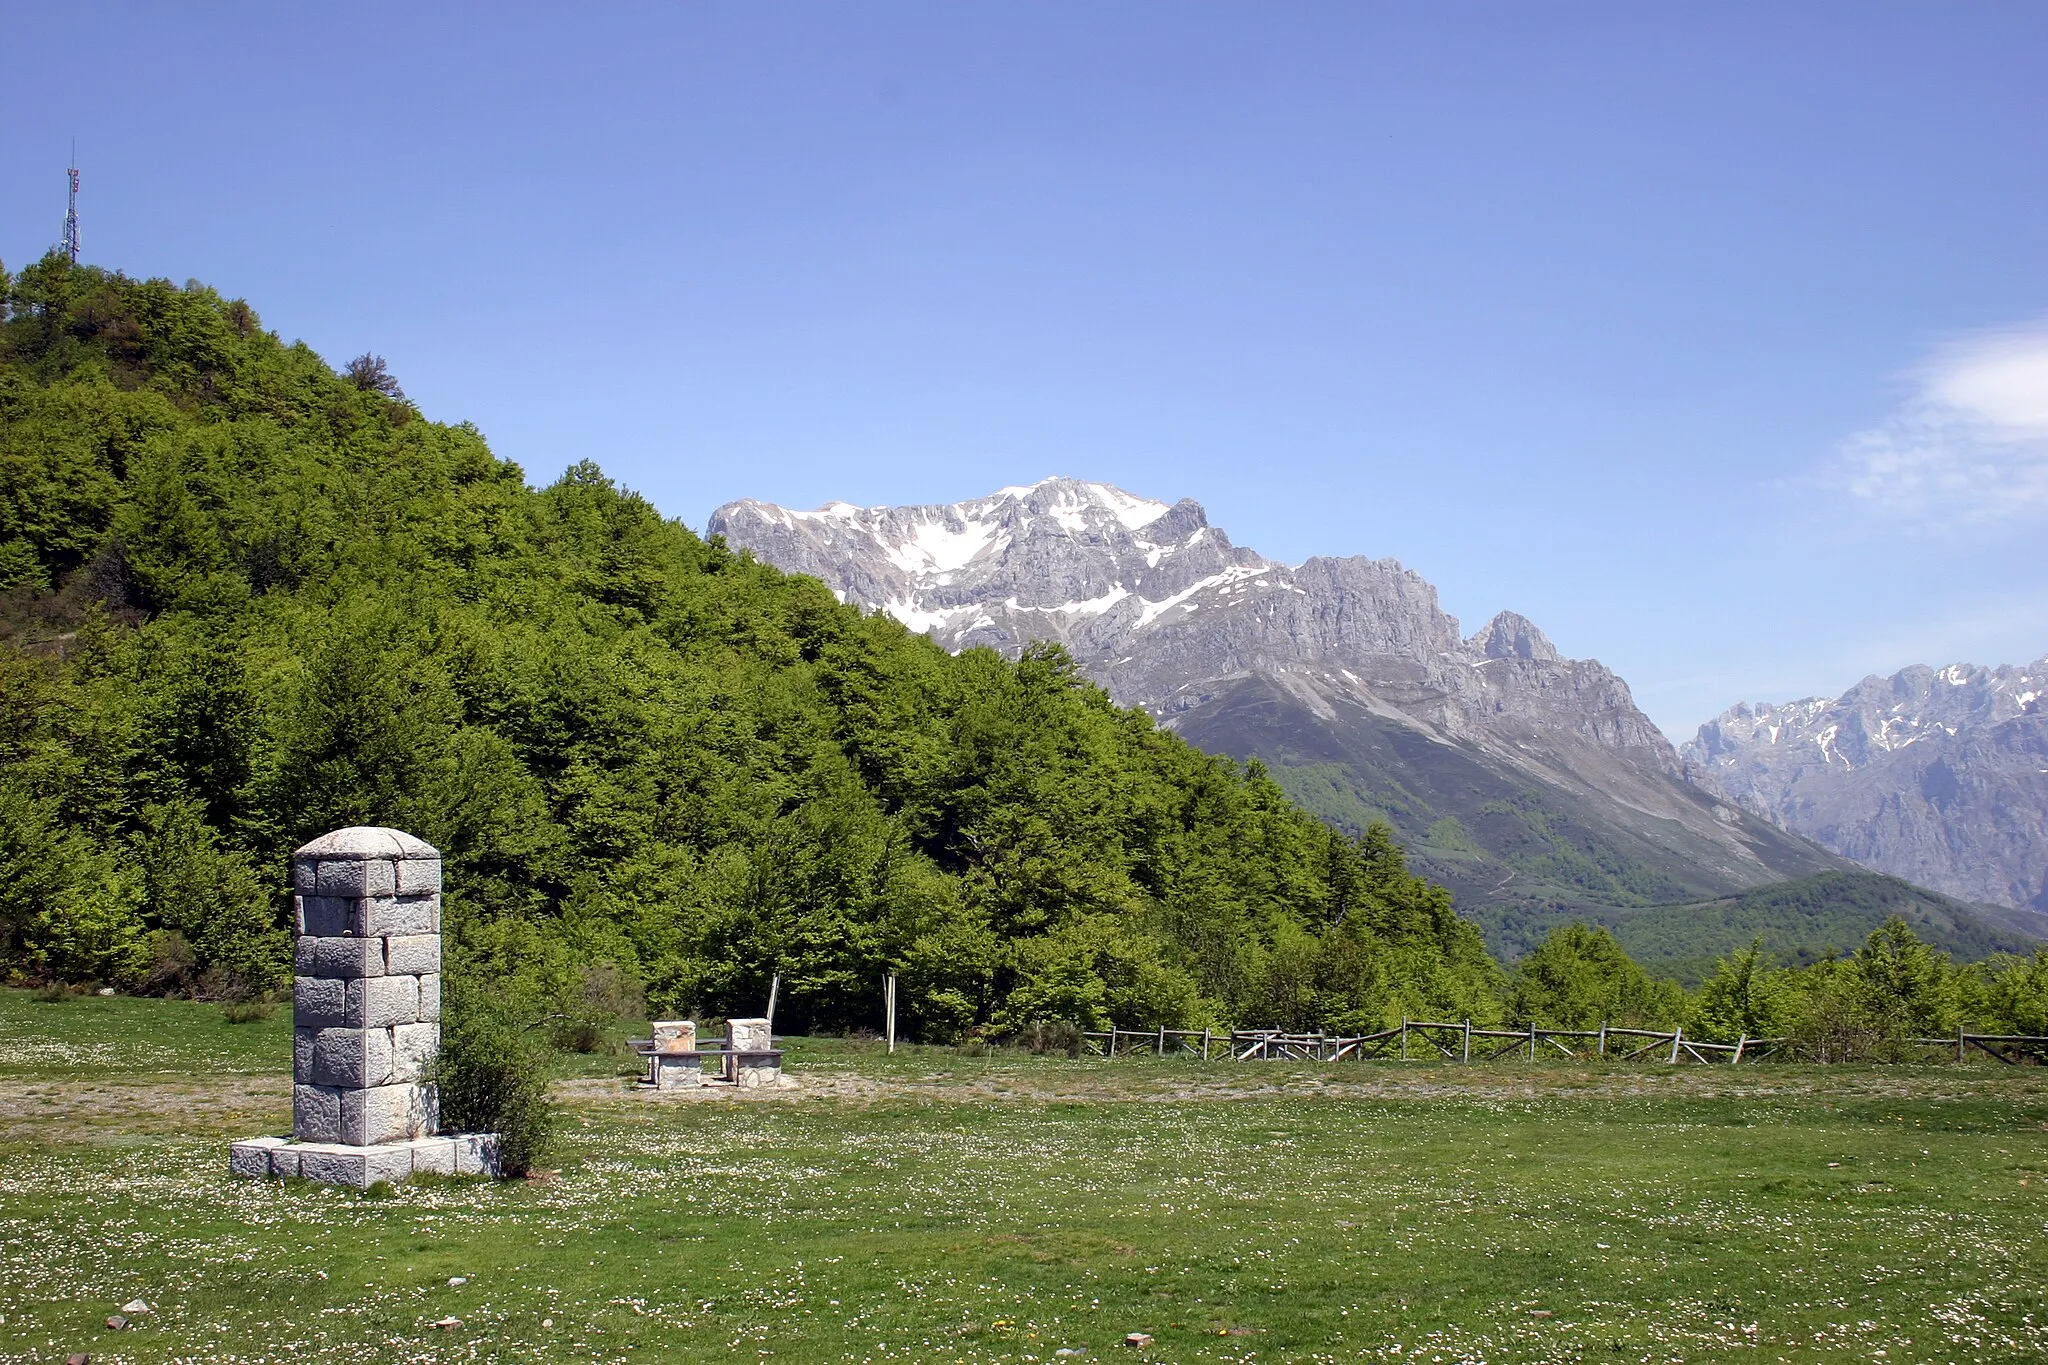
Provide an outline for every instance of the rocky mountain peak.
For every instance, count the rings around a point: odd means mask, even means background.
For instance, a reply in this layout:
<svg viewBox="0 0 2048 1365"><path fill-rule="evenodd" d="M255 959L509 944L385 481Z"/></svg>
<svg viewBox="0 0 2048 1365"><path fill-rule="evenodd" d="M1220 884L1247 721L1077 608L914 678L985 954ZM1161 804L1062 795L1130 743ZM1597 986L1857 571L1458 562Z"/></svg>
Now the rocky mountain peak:
<svg viewBox="0 0 2048 1365"><path fill-rule="evenodd" d="M1102 483L1056 477L955 504L862 508L839 502L805 513L747 500L717 509L708 528L784 569L814 574L847 600L885 611L952 650L983 644L1013 652L1032 639L1058 639L1119 699L1173 717L1210 696L1219 680L1289 674L1297 690L1356 693L1447 736L1491 735L1506 726L1563 732L1599 746L1640 751L1658 771L1678 772L1676 753L1633 704L1625 684L1596 662L1565 660L1534 622L1504 611L1469 641L1440 606L1434 586L1393 559L1319 556L1293 568L1234 545L1193 500L1163 503Z"/></svg>
<svg viewBox="0 0 2048 1365"><path fill-rule="evenodd" d="M1472 652L1486 659L1514 658L1554 662L1562 657L1544 633L1532 621L1513 611L1502 611L1465 643Z"/></svg>

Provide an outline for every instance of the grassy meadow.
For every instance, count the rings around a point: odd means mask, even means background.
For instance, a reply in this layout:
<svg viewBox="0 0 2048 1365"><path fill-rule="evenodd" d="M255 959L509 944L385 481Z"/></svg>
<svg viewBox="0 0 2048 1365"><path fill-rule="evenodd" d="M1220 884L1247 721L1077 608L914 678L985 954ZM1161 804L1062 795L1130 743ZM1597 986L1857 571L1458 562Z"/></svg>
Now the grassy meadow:
<svg viewBox="0 0 2048 1365"><path fill-rule="evenodd" d="M621 1054L563 1059L564 1132L551 1175L527 1182L407 1185L388 1198L225 1175L228 1139L289 1128L289 1016L229 1025L215 1006L92 996L51 1003L0 991L0 1360L190 1361L695 1360L1048 1362L1100 1356L1176 1361L2019 1361L2048 1357L2048 1070L1994 1066L1675 1068L1562 1063L1300 1065L1046 1058L791 1040L794 1089L753 1098L654 1099L624 1089ZM118 1334L103 1319L137 1296L155 1309ZM1142 1353L1120 1344L1133 1331L1155 1338Z"/></svg>

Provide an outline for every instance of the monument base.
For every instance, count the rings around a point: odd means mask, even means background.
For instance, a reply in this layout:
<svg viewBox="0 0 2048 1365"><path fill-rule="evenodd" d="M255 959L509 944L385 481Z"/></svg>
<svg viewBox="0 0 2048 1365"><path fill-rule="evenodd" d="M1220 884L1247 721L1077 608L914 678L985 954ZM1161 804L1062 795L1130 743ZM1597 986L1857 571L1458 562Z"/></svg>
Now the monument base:
<svg viewBox="0 0 2048 1365"><path fill-rule="evenodd" d="M230 1144L229 1174L252 1178L302 1178L363 1189L379 1181L398 1183L417 1175L498 1176L499 1170L497 1134L452 1134L367 1146L297 1141L284 1137L259 1137Z"/></svg>

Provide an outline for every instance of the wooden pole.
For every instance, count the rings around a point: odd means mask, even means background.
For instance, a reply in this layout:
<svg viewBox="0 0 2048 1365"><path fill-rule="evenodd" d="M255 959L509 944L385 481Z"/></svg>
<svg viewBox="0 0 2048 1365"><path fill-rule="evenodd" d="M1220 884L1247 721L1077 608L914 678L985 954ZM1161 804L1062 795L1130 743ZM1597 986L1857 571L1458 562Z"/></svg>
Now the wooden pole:
<svg viewBox="0 0 2048 1365"><path fill-rule="evenodd" d="M1959 1023L1956 1048L1956 1059L1958 1063L1964 1062L1965 1056L1964 1026Z"/></svg>
<svg viewBox="0 0 2048 1365"><path fill-rule="evenodd" d="M1607 1024L1603 1021L1599 1032L1598 1055L1604 1059L1605 1052L1607 1029Z"/></svg>
<svg viewBox="0 0 2048 1365"><path fill-rule="evenodd" d="M888 1053L893 1054L896 1049L897 1021L897 977L892 973L886 977L885 1001L886 1017L887 1045Z"/></svg>
<svg viewBox="0 0 2048 1365"><path fill-rule="evenodd" d="M1165 1057L1166 1037L1166 1029L1162 1026L1158 1029L1155 1047L1155 1056Z"/></svg>
<svg viewBox="0 0 2048 1365"><path fill-rule="evenodd" d="M1210 1059L1211 1037L1211 1030L1206 1026L1203 1032L1203 1043L1202 1058L1205 1062Z"/></svg>
<svg viewBox="0 0 2048 1365"><path fill-rule="evenodd" d="M1401 1026L1401 1058L1404 1062L1409 1059L1408 1036L1409 1022L1404 1016Z"/></svg>
<svg viewBox="0 0 2048 1365"><path fill-rule="evenodd" d="M1536 1054L1537 1028L1532 1022L1529 1027L1528 1051L1527 1060L1533 1062Z"/></svg>
<svg viewBox="0 0 2048 1365"><path fill-rule="evenodd" d="M1471 1053L1471 1042L1472 1028L1471 1021L1468 1017L1464 1022L1464 1036L1462 1062L1470 1063Z"/></svg>
<svg viewBox="0 0 2048 1365"><path fill-rule="evenodd" d="M1682 1036L1682 1026L1677 1026L1674 1032L1670 1054L1667 1060L1667 1064L1676 1064L1679 1054Z"/></svg>
<svg viewBox="0 0 2048 1365"><path fill-rule="evenodd" d="M1739 1038L1731 1064L1740 1064L1748 1040L1745 1032Z"/></svg>
<svg viewBox="0 0 2048 1365"><path fill-rule="evenodd" d="M774 974L771 983L771 989L765 1014L769 1029L771 1045L772 1047L773 1024L779 992L780 976L779 972Z"/></svg>

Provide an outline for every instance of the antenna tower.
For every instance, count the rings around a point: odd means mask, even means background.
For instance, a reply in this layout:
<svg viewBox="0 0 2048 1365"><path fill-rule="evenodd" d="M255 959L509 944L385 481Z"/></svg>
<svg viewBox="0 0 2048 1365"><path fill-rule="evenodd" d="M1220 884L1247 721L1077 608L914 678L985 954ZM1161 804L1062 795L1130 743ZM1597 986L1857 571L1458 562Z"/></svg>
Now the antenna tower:
<svg viewBox="0 0 2048 1365"><path fill-rule="evenodd" d="M79 171L74 164L68 168L69 198L62 243L60 248L74 265L78 262L80 248L77 206L77 198L79 186ZM74 138L71 161L75 163L76 155Z"/></svg>

